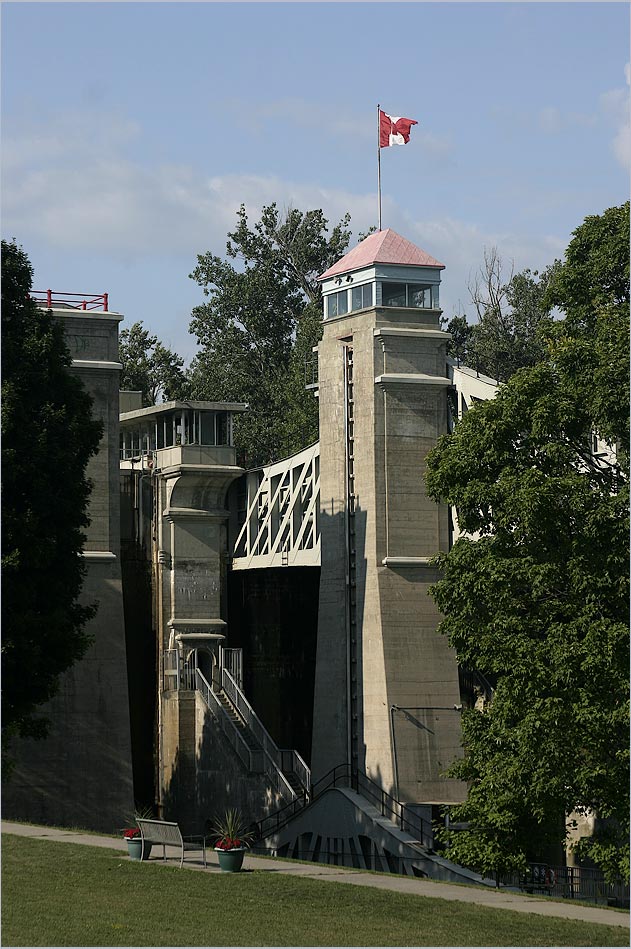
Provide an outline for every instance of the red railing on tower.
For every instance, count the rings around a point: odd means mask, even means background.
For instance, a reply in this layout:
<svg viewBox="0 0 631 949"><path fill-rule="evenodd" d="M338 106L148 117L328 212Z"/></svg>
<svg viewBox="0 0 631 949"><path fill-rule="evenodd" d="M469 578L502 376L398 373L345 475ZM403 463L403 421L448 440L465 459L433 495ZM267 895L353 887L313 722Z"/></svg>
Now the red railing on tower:
<svg viewBox="0 0 631 949"><path fill-rule="evenodd" d="M108 312L108 293L103 293L98 295L56 291L52 291L49 289L45 291L31 291L30 297L39 304L43 304L48 308L53 308L57 305L61 304L64 308L69 308L81 310L99 310L104 312Z"/></svg>

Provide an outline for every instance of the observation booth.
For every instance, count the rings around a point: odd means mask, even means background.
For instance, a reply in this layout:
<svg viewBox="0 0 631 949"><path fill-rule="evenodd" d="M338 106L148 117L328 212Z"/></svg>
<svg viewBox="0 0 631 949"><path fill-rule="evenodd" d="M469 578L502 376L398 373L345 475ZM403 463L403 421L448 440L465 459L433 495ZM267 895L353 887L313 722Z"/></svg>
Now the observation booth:
<svg viewBox="0 0 631 949"><path fill-rule="evenodd" d="M234 457L233 438L233 414L247 409L245 404L198 401L174 401L143 408L139 404L130 409L124 410L135 402L140 403L141 392L121 392L120 434L120 456L122 468L143 462L148 467L163 467L169 463L203 463L203 458L211 464L232 461Z"/></svg>
<svg viewBox="0 0 631 949"><path fill-rule="evenodd" d="M440 312L439 288L443 264L390 229L373 233L320 276L324 299L324 320L329 320L374 307L423 310ZM396 314L390 316L396 322Z"/></svg>

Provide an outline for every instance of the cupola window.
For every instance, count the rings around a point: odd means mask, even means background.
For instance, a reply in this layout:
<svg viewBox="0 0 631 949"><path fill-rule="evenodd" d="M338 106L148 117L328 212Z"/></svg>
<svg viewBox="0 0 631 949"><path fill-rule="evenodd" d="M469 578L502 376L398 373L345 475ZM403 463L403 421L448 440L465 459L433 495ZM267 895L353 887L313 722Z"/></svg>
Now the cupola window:
<svg viewBox="0 0 631 949"><path fill-rule="evenodd" d="M372 284L368 283L357 287L353 287L351 292L352 298L352 309L353 311L371 307L373 302Z"/></svg>
<svg viewBox="0 0 631 949"><path fill-rule="evenodd" d="M426 284L382 282L382 306L387 307L432 308L438 308L438 287Z"/></svg>
<svg viewBox="0 0 631 949"><path fill-rule="evenodd" d="M348 311L348 290L343 290L338 292L330 294L327 299L327 313L328 317L332 317L345 315Z"/></svg>
<svg viewBox="0 0 631 949"><path fill-rule="evenodd" d="M353 287L349 290L346 289L327 295L327 314L328 318L346 315L349 311L349 303L351 311L355 311L371 307L373 304L373 285L370 283Z"/></svg>

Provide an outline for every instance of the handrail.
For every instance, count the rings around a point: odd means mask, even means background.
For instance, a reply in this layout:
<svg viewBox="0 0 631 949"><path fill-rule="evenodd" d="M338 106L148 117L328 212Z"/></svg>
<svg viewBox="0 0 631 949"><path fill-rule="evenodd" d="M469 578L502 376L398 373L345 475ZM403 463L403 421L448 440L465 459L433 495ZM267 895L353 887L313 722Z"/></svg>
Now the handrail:
<svg viewBox="0 0 631 949"><path fill-rule="evenodd" d="M196 669L196 685L208 707L216 712L216 716L229 742L249 771L257 771L255 755L245 741L239 730L226 713L224 708L199 669Z"/></svg>
<svg viewBox="0 0 631 949"><path fill-rule="evenodd" d="M300 755L293 749L279 749L231 674L224 666L221 671L221 685L226 694L265 752L272 760L277 768L282 772L289 771L295 774L305 792L310 791L311 781L311 775L310 770Z"/></svg>
<svg viewBox="0 0 631 949"><path fill-rule="evenodd" d="M163 688L168 689L166 678L168 676L175 677L175 683L174 688L177 690L193 690L196 688L195 679L196 663L194 659L186 661L182 657L177 649L166 649L163 654Z"/></svg>
<svg viewBox="0 0 631 949"><path fill-rule="evenodd" d="M263 747L259 750L250 748L238 728L226 713L225 709L218 697L206 680L202 673L197 668L196 673L196 684L209 708L216 710L218 718L225 734L241 759L251 772L264 774L276 792L285 800L293 800L296 796L295 792L280 769L267 750Z"/></svg>
<svg viewBox="0 0 631 949"><path fill-rule="evenodd" d="M396 799L359 769L352 768L347 764L340 764L323 776L313 787L313 800L331 787L348 786L366 798L378 808L383 816L396 821L401 830L411 834L424 846L433 849L433 837L430 824L404 804Z"/></svg>
<svg viewBox="0 0 631 949"><path fill-rule="evenodd" d="M85 294L72 292L56 291L52 291L49 289L45 291L30 291L30 297L37 303L44 303L48 309L53 308L56 303L60 303L73 309L82 310L99 310L104 312L108 312L109 297L108 293L98 294Z"/></svg>
<svg viewBox="0 0 631 949"><path fill-rule="evenodd" d="M298 811L303 809L309 805L309 799L304 790L302 796L297 797L282 807L258 821L254 822L254 827L256 828L255 839L262 839L268 836L272 833L278 832ZM270 822L269 826L266 825Z"/></svg>

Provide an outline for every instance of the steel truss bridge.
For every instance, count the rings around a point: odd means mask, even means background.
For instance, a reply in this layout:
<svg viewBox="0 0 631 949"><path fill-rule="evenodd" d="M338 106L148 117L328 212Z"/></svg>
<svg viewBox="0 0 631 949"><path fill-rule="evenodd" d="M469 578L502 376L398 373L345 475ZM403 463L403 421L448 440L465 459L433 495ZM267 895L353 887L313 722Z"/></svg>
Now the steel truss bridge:
<svg viewBox="0 0 631 949"><path fill-rule="evenodd" d="M233 547L232 570L245 570L258 568L320 566L320 447L318 442L296 454L273 464L246 472L237 486L238 534ZM466 367L451 365L447 367L452 381L451 391L455 396L450 403L452 419L460 417L476 402L494 397L499 383Z"/></svg>

